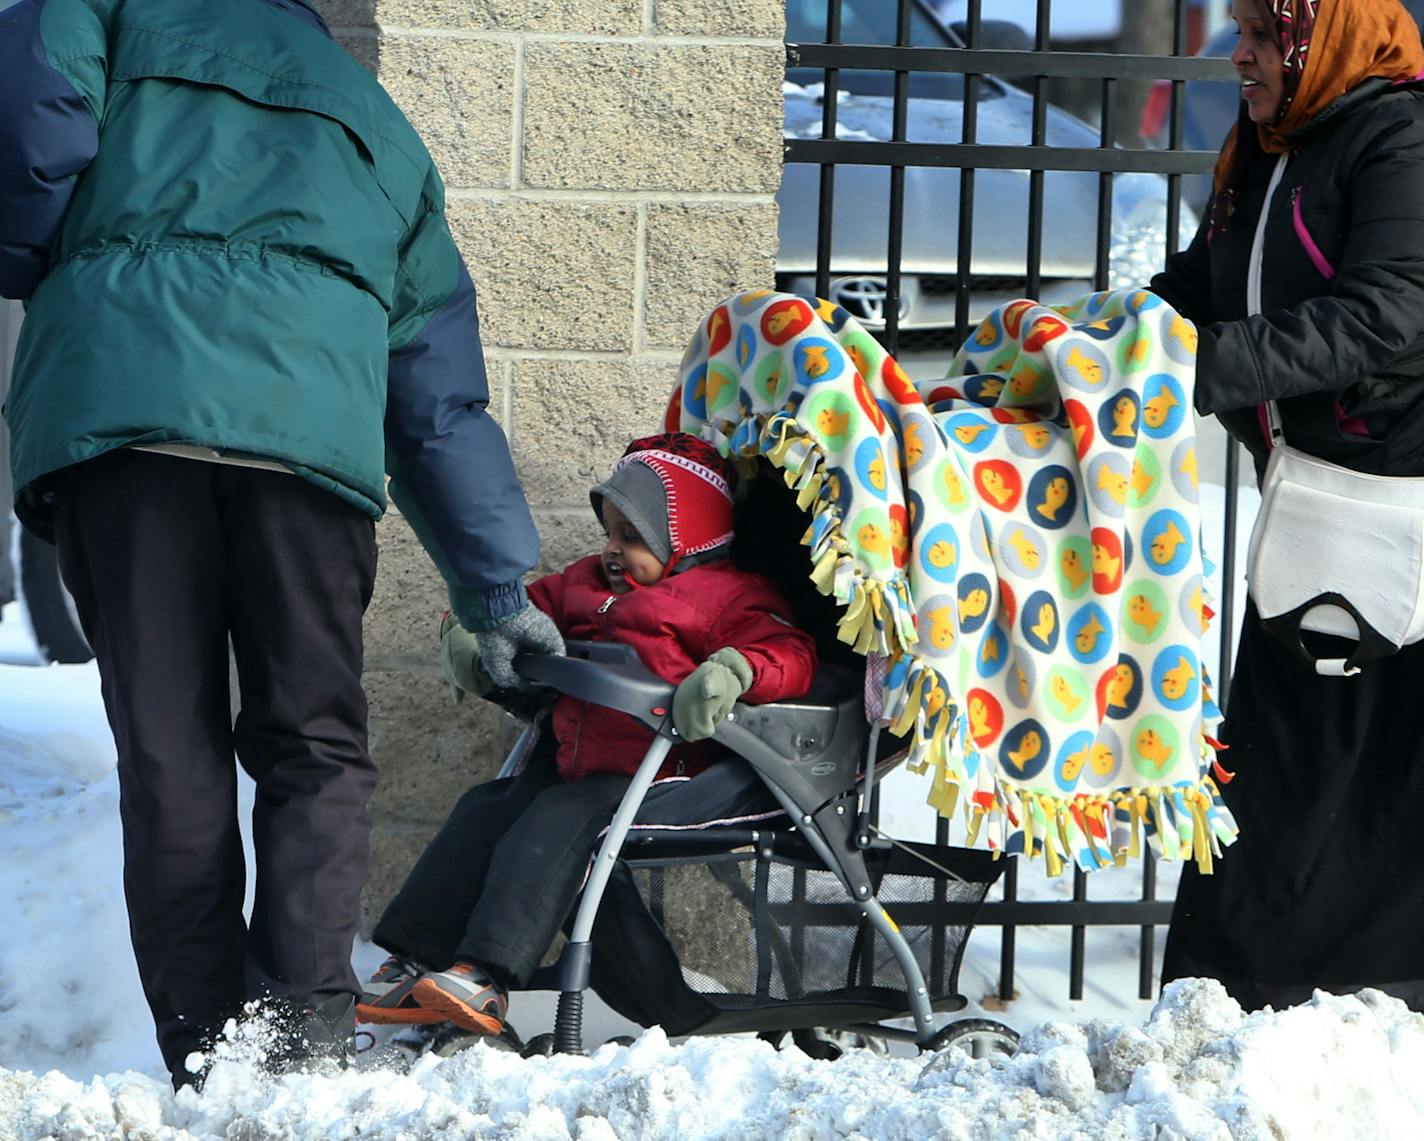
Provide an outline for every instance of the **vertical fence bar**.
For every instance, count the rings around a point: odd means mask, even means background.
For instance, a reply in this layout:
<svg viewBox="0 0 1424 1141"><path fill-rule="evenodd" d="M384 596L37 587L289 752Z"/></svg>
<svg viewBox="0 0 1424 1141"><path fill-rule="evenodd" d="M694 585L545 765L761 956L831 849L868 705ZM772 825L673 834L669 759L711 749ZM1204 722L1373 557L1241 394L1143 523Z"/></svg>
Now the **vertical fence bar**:
<svg viewBox="0 0 1424 1141"><path fill-rule="evenodd" d="M936 923L931 925L931 948L929 980L935 983L946 977L949 964L949 949L947 945L947 931L944 924ZM934 877L932 893L936 905L941 906L948 901L949 879L942 877ZM936 815L935 843L945 847L950 842L949 821L946 817Z"/></svg>
<svg viewBox="0 0 1424 1141"><path fill-rule="evenodd" d="M972 256L975 180L975 169L964 166L960 171L955 320L954 342L957 348L967 337L969 323L969 309L972 286ZM964 99L962 141L970 145L977 141L977 123L979 75L966 73L964 77ZM972 48L976 46L980 34L982 0L968 0L966 46Z"/></svg>
<svg viewBox="0 0 1424 1141"><path fill-rule="evenodd" d="M1165 246L1166 253L1169 257L1178 250L1181 213L1181 174L1169 174L1168 182ZM1169 134L1168 145L1170 150L1180 150L1182 145L1184 109L1184 81L1174 79L1171 83ZM1172 52L1173 56L1182 56L1186 49L1189 0L1175 0Z"/></svg>
<svg viewBox="0 0 1424 1141"><path fill-rule="evenodd" d="M1145 1000L1152 999L1155 982L1155 928L1147 923L1140 928L1139 985L1139 998ZM1155 857L1149 847L1143 854L1142 875L1142 901L1151 903L1156 897L1156 876Z"/></svg>
<svg viewBox="0 0 1424 1141"><path fill-rule="evenodd" d="M1085 939L1086 925L1076 924L1071 927L1070 956L1070 1000L1079 1000L1083 997L1085 960ZM1082 869L1074 866L1073 899L1076 904L1087 901L1087 890L1088 876Z"/></svg>
<svg viewBox="0 0 1424 1141"><path fill-rule="evenodd" d="M1139 929L1139 1000L1151 1000L1156 990L1155 955L1156 931L1154 926L1146 924ZM1178 251L1181 216L1181 175L1173 174L1168 176L1165 246L1165 252L1168 258ZM1183 139L1185 82L1174 79L1171 84L1168 148L1173 151L1182 149ZM1190 0L1174 0L1172 55L1177 58L1186 54ZM1142 900L1148 904L1156 899L1156 859L1150 848L1144 847L1142 870Z"/></svg>
<svg viewBox="0 0 1424 1141"><path fill-rule="evenodd" d="M1108 288L1111 241L1113 179L1112 172L1104 171L1099 173L1099 185L1094 280L1094 289L1100 291ZM1100 129L1100 149L1112 149L1115 135L1115 113L1116 79L1106 76L1102 82L1102 115Z"/></svg>
<svg viewBox="0 0 1424 1141"><path fill-rule="evenodd" d="M1045 171L1033 170L1029 177L1029 211L1027 241L1026 295L1035 299L1041 297L1042 287L1041 267L1042 255ZM1033 98L1031 144L1037 146L1045 145L1047 112L1046 77L1040 75L1033 78ZM1037 0L1035 35L1035 52L1047 52L1050 46L1051 0Z"/></svg>
<svg viewBox="0 0 1424 1141"><path fill-rule="evenodd" d="M1026 295L1038 300L1042 291L1042 259L1045 171L1033 170L1029 177L1029 211L1027 241ZM1015 991L1017 926L1007 922L1001 929L999 997L1002 1002L1012 1001ZM1046 77L1040 75L1033 77L1033 97L1031 145L1044 146L1046 141L1047 102ZM1037 0L1034 45L1036 53L1050 50L1052 0ZM1011 902L1017 899L1018 859L1009 857L1002 880L1004 901Z"/></svg>
<svg viewBox="0 0 1424 1141"><path fill-rule="evenodd" d="M1001 928L1001 944L999 998L1006 1003L1014 998L1016 960L1016 926L1006 922ZM1007 857L1007 862L1002 879L1003 898L1005 902L1013 902L1017 899L1018 859Z"/></svg>
<svg viewBox="0 0 1424 1141"><path fill-rule="evenodd" d="M890 168L889 233L887 243L887 267L885 309L885 347L892 356L898 353L901 298L901 273L903 252L905 168L897 165ZM894 83L892 141L903 142L906 138L909 89L909 72L897 68ZM911 0L898 0L896 44L900 47L910 47Z"/></svg>
<svg viewBox="0 0 1424 1141"><path fill-rule="evenodd" d="M827 297L829 293L830 267L832 246L835 179L835 166L830 162L821 165L819 189L816 276L815 292L818 297ZM823 90L822 139L835 140L837 127L839 82L839 69L829 68L823 72ZM842 0L829 0L827 10L826 44L838 44L841 38Z"/></svg>

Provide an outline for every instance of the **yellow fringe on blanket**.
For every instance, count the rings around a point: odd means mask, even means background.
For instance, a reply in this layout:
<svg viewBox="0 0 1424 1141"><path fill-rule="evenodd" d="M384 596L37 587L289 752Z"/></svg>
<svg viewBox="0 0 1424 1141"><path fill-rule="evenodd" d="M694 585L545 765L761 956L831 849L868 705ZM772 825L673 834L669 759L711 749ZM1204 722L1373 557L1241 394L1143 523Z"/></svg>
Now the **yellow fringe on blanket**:
<svg viewBox="0 0 1424 1141"><path fill-rule="evenodd" d="M960 805L963 776L951 759L951 736L959 721L959 710L948 703L930 715L925 705L936 686L952 693L941 673L912 652L919 636L899 599L908 599L907 586L896 578L886 583L869 579L855 561L836 507L829 499L825 456L818 442L784 416L765 423L758 443L762 453L797 493L797 508L814 516L801 541L810 547L821 516L829 516L829 532L823 532L809 577L822 594L833 595L844 607L836 636L862 654L875 650L890 657L908 655L917 674L889 728L898 737L914 731L916 739L907 766L913 771L935 770L927 803L941 815L952 819ZM1208 775L1194 788L1151 786L1116 790L1105 796L1078 795L1065 798L996 783L986 804L983 792L964 805L967 847L988 830L995 852L1003 850L992 839L993 822L1017 818L1011 809L1018 804L1026 856L1042 855L1049 875L1055 877L1078 858L1071 837L1076 830L1090 859L1100 867L1141 857L1144 839L1165 860L1192 858L1203 873L1210 873L1222 840L1230 842L1229 832L1213 830L1209 810L1220 792ZM1118 812L1128 815L1127 844L1113 852L1113 823ZM1186 806L1191 832L1185 837L1183 813L1171 811L1174 800ZM1088 816L1101 823L1105 837L1093 836Z"/></svg>

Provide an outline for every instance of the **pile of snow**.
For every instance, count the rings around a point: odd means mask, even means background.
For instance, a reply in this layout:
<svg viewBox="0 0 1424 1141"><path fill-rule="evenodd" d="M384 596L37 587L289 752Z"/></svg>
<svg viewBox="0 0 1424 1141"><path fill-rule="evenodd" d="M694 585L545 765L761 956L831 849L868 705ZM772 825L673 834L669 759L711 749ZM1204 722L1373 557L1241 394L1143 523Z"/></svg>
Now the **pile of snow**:
<svg viewBox="0 0 1424 1141"><path fill-rule="evenodd" d="M1049 1022L1027 1034L1015 1056L979 1059L953 1048L927 1058L888 1058L859 1049L829 1063L752 1040L696 1040L673 1046L660 1031L647 1031L632 1047L604 1046L590 1057L524 1058L480 1044L450 1059L422 1057L407 1074L384 1070L267 1078L254 1066L238 1060L218 1061L201 1096L132 1072L79 1082L59 1074L0 1071L0 1135L23 1141L44 1138L373 1138L500 1136L556 1139L780 1137L795 1138L1172 1137L1204 1139L1404 1137L1424 1135L1424 1017L1373 991L1353 997L1316 996L1313 1002L1284 1012L1245 1015L1215 982L1195 980L1169 985L1146 1024Z"/></svg>

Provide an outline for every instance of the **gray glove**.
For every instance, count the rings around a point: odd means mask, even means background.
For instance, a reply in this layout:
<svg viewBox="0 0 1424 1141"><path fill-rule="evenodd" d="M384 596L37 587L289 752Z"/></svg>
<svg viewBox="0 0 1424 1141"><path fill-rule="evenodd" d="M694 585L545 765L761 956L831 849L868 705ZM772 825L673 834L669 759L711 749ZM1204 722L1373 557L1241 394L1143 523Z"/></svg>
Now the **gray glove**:
<svg viewBox="0 0 1424 1141"><path fill-rule="evenodd" d="M743 655L735 649L725 648L716 651L677 686L672 703L673 726L685 741L698 741L712 736L718 723L727 717L738 699L750 688L754 677L752 668Z"/></svg>
<svg viewBox="0 0 1424 1141"><path fill-rule="evenodd" d="M494 687L491 678L480 666L478 645L476 635L464 629L452 615L447 615L442 623L440 662L442 674L451 687L452 695L458 704L468 692L482 697Z"/></svg>
<svg viewBox="0 0 1424 1141"><path fill-rule="evenodd" d="M532 653L562 655L566 652L562 635L550 617L532 604L526 604L524 608L492 629L475 633L481 663L496 687L511 689L527 687L513 668L513 658L520 653Z"/></svg>

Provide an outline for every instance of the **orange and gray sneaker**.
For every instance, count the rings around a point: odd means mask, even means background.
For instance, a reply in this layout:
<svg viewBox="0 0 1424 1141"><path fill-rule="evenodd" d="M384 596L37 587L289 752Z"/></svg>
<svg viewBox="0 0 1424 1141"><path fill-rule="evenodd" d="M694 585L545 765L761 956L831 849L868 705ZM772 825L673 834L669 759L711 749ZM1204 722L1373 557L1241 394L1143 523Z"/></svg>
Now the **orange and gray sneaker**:
<svg viewBox="0 0 1424 1141"><path fill-rule="evenodd" d="M386 959L364 986L364 993L355 1008L356 1018L364 1023L403 1025L422 1025L445 1021L444 1017L420 1006L411 995L414 986L423 974L423 969L415 960L393 954Z"/></svg>
<svg viewBox="0 0 1424 1141"><path fill-rule="evenodd" d="M428 973L417 979L410 993L417 1005L438 1019L452 1022L464 1029L476 1033L497 1036L503 1031L508 1003L506 992L479 966L465 962L458 962L446 971Z"/></svg>

